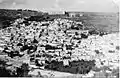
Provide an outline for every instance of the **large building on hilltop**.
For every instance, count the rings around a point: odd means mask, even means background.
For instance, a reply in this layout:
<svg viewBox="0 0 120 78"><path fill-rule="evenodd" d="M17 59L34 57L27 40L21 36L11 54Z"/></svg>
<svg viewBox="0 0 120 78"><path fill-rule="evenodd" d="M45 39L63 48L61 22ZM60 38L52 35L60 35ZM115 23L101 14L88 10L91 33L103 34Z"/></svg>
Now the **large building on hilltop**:
<svg viewBox="0 0 120 78"><path fill-rule="evenodd" d="M67 17L65 16L70 17L79 17L83 16L83 13L81 12L68 11L51 11L47 13L51 16L55 16L55 15L59 16L57 15L62 16L63 16Z"/></svg>
<svg viewBox="0 0 120 78"><path fill-rule="evenodd" d="M75 11L71 12L73 11L69 11L64 13L69 17L79 17L83 16L83 13L81 12L73 12Z"/></svg>
<svg viewBox="0 0 120 78"><path fill-rule="evenodd" d="M51 11L47 13L50 15L64 15L66 13L63 11Z"/></svg>

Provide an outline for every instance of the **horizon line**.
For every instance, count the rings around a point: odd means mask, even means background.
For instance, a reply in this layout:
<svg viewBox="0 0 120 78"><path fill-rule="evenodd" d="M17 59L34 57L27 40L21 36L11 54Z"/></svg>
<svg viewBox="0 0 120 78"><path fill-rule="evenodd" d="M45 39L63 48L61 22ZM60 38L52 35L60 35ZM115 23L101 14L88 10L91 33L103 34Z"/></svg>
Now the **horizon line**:
<svg viewBox="0 0 120 78"><path fill-rule="evenodd" d="M88 12L99 13L119 13L119 11L117 12L112 12L100 11L102 12L96 11L77 11L79 10L76 11L72 10L74 11L70 10L72 11L68 10L69 11L65 10L61 11L56 10L56 11L55 10L53 11L54 10L48 11L43 10L45 11L41 10L39 10L26 8L25 9L21 8L0 8L0 9L13 10L19 10L20 9L25 10L29 10L41 12L48 12L46 13L51 12Z"/></svg>

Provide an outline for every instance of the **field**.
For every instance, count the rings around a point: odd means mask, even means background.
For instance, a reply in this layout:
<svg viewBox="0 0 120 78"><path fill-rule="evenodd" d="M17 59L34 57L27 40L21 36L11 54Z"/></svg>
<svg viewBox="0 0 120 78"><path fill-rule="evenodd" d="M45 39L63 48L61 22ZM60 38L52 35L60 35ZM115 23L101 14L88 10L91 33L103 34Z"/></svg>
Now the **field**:
<svg viewBox="0 0 120 78"><path fill-rule="evenodd" d="M82 13L84 14L82 17L78 18L79 17L73 18L67 18L70 19L78 21L82 21L87 28L94 28L101 31L105 31L110 33L113 32L118 32L119 30L119 21L118 23L119 19L119 18L117 13L104 13L90 12L86 12Z"/></svg>

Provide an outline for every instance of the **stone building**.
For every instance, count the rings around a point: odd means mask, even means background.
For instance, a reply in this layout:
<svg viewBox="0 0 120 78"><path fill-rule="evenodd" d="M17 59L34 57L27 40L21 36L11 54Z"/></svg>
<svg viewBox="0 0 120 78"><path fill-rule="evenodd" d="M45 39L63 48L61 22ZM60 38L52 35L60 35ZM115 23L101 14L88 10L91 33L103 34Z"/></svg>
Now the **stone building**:
<svg viewBox="0 0 120 78"><path fill-rule="evenodd" d="M83 13L79 12L65 12L65 14L69 17L79 17L83 16Z"/></svg>

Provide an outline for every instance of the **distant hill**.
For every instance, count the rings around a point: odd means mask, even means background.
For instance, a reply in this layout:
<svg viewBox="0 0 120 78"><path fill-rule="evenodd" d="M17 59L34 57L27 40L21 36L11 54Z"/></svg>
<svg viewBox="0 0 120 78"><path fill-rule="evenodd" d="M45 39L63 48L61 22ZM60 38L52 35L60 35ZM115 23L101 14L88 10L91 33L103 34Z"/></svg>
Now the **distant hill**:
<svg viewBox="0 0 120 78"><path fill-rule="evenodd" d="M41 12L40 12L32 10L25 10L19 9L15 10L9 9L0 9L0 16L4 16L15 17L19 16L24 17L34 16L38 16L45 13Z"/></svg>
<svg viewBox="0 0 120 78"><path fill-rule="evenodd" d="M44 14L43 12L40 12L32 10L24 10L20 9L16 10L8 9L0 9L0 28L4 28L9 26L11 22L15 20L16 19L21 17L21 18L25 17L36 16L40 16Z"/></svg>

